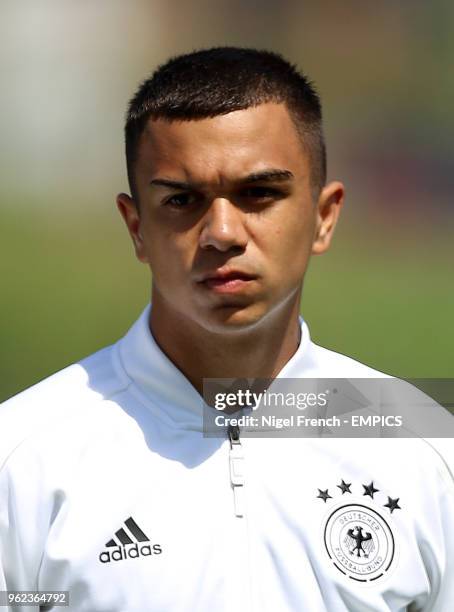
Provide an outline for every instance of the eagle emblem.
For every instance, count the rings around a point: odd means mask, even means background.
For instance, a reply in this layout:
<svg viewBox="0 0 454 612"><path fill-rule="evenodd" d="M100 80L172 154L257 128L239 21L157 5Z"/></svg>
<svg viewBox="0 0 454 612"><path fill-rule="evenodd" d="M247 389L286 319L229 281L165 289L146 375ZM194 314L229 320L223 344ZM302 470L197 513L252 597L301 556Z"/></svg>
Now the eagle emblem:
<svg viewBox="0 0 454 612"><path fill-rule="evenodd" d="M348 529L344 542L349 548L350 555L354 555L356 551L356 557L361 557L361 553L366 558L368 558L370 553L375 549L371 532L363 533L363 527L358 525L353 529Z"/></svg>

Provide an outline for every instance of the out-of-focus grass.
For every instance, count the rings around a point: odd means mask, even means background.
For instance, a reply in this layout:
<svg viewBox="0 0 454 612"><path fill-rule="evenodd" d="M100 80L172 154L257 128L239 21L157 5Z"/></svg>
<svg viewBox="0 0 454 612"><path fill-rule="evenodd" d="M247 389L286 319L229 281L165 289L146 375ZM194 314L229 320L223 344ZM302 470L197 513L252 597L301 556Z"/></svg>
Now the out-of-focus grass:
<svg viewBox="0 0 454 612"><path fill-rule="evenodd" d="M124 333L140 312L149 298L149 278L147 269L136 262L126 231L116 213L88 213L85 208L83 213L69 215L20 209L2 212L1 264L2 296L0 303L0 399L4 399L70 363L114 341ZM318 343L356 358L381 370L401 376L426 377L453 377L454 314L454 289L452 281L452 252L448 246L422 228L403 234L414 237L405 244L359 223L356 231L346 226L339 231L331 252L313 260L306 280L303 301L303 313L310 326L313 339Z"/></svg>
<svg viewBox="0 0 454 612"><path fill-rule="evenodd" d="M2 213L2 233L1 258L3 289L0 307L0 369L1 373L0 400L5 398L70 363L114 341L126 331L148 299L148 275L145 267L136 262L127 235L114 211L109 215L58 215L38 214L23 211L15 214Z"/></svg>
<svg viewBox="0 0 454 612"><path fill-rule="evenodd" d="M353 229L342 229L335 238L332 251L313 259L305 283L302 311L310 326L313 340L324 346L349 355L380 370L397 376L419 378L454 378L454 300L452 232L452 228L415 227L383 228L362 224Z"/></svg>

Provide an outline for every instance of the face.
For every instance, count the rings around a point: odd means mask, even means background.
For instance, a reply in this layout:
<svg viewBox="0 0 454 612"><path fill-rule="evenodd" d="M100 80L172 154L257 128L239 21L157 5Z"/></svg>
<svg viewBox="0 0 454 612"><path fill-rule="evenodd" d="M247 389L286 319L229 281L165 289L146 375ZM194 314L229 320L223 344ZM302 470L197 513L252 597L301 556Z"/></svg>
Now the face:
<svg viewBox="0 0 454 612"><path fill-rule="evenodd" d="M135 172L138 203L122 193L117 201L134 243L138 259L149 265L153 273L153 309L167 309L177 320L182 318L213 332L235 332L265 323L294 304L298 305L304 276L311 253L320 253L327 250L342 202L343 188L340 183L331 183L322 190L318 202L314 202L311 191L309 160L287 109L283 104L270 103L208 119L189 121L150 120L140 140Z"/></svg>

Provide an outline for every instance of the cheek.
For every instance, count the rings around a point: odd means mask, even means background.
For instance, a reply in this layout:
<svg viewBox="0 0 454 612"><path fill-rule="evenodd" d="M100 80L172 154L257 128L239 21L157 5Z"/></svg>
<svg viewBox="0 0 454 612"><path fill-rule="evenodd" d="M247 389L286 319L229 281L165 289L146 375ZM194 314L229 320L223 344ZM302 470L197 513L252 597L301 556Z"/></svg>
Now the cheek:
<svg viewBox="0 0 454 612"><path fill-rule="evenodd" d="M277 264L287 265L293 268L295 264L299 266L307 260L310 254L312 248L313 232L313 223L311 218L304 221L300 218L293 221L272 225L266 233L266 237L268 244L269 257Z"/></svg>
<svg viewBox="0 0 454 612"><path fill-rule="evenodd" d="M161 227L161 231L148 232L147 249L150 266L154 275L164 280L174 279L186 275L190 271L193 258L192 242L188 236L184 234L167 231Z"/></svg>

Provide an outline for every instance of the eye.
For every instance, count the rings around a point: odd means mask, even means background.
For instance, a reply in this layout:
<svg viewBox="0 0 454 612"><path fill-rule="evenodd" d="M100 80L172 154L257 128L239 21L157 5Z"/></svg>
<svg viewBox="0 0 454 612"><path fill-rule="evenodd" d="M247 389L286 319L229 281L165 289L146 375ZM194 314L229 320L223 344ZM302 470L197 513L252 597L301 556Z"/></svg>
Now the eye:
<svg viewBox="0 0 454 612"><path fill-rule="evenodd" d="M181 192L183 193L174 194L163 201L164 206L170 206L174 208L183 208L189 206L195 202L197 198L196 194L189 192Z"/></svg>
<svg viewBox="0 0 454 612"><path fill-rule="evenodd" d="M283 196L282 192L276 189L270 187L258 186L245 187L241 192L241 195L246 198L249 198L259 200L271 200L278 199Z"/></svg>

